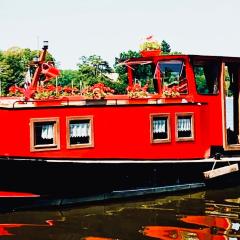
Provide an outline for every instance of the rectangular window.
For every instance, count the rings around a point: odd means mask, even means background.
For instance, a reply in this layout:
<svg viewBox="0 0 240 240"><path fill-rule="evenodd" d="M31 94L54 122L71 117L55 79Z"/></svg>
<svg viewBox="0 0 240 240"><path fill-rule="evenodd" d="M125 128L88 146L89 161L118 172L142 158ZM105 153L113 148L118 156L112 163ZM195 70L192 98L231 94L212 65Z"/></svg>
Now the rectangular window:
<svg viewBox="0 0 240 240"><path fill-rule="evenodd" d="M159 61L156 67L154 76L155 79L159 79L162 81L162 85L163 89L168 89L168 91L172 90L176 91L180 94L188 94L188 87L186 75L186 67L183 61L177 60L172 60L168 61Z"/></svg>
<svg viewBox="0 0 240 240"><path fill-rule="evenodd" d="M92 147L93 145L93 132L92 121L92 117L68 117L67 120L67 148L77 148Z"/></svg>
<svg viewBox="0 0 240 240"><path fill-rule="evenodd" d="M194 140L194 128L193 123L194 125L193 117L193 113L177 113L176 116L176 140L179 141L190 141Z"/></svg>
<svg viewBox="0 0 240 240"><path fill-rule="evenodd" d="M59 119L57 118L42 118L38 119L31 119L30 122L30 139L31 151L37 151L54 150L59 149L60 145L59 146L60 141L59 136Z"/></svg>
<svg viewBox="0 0 240 240"><path fill-rule="evenodd" d="M170 142L170 130L169 119L169 115L167 114L154 115L156 114L152 115L151 114L150 120L151 118L151 142L153 143Z"/></svg>
<svg viewBox="0 0 240 240"><path fill-rule="evenodd" d="M211 95L218 94L219 90L218 81L220 74L219 75L220 68L220 64L216 62L212 62L203 61L199 62L195 62L193 67L194 69L195 79L198 93L201 94L207 94Z"/></svg>

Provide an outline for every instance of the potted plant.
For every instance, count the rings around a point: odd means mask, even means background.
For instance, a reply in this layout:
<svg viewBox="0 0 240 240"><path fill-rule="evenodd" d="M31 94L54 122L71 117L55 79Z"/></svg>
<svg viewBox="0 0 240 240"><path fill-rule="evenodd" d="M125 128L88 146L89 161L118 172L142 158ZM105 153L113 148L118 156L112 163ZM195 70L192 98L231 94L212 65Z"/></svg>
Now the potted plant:
<svg viewBox="0 0 240 240"><path fill-rule="evenodd" d="M162 95L163 99L162 100L167 103L172 103L181 102L182 100L181 96L180 98L179 87L177 86L171 86L173 87L164 86L163 88Z"/></svg>
<svg viewBox="0 0 240 240"><path fill-rule="evenodd" d="M129 102L132 103L147 103L148 101L148 99L147 99L149 95L147 91L148 87L148 84L142 87L141 86L139 83L137 83L132 86L128 86L126 90L127 90L127 94L129 98Z"/></svg>
<svg viewBox="0 0 240 240"><path fill-rule="evenodd" d="M168 98L172 98L179 97L180 95L179 91L179 87L177 86L170 87L166 86L165 87L164 85L163 90L162 96Z"/></svg>
<svg viewBox="0 0 240 240"><path fill-rule="evenodd" d="M155 56L159 56L161 53L161 45L158 41L154 40L153 36L152 35L147 37L146 37L145 41L140 45L140 54L144 57Z"/></svg>
<svg viewBox="0 0 240 240"><path fill-rule="evenodd" d="M102 83L98 83L92 86L86 87L86 88L82 90L81 94L87 99L89 100L90 99L98 100L103 99L108 95L112 95L114 92L114 90L108 87L107 87Z"/></svg>
<svg viewBox="0 0 240 240"><path fill-rule="evenodd" d="M17 86L14 85L9 88L9 92L8 96L23 97L24 95L23 89Z"/></svg>

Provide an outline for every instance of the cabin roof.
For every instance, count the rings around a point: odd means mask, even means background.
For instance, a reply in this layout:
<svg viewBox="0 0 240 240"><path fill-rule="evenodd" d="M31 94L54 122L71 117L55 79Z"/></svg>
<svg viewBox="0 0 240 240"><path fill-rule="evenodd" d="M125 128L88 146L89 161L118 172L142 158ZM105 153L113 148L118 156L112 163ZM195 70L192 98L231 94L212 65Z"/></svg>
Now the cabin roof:
<svg viewBox="0 0 240 240"><path fill-rule="evenodd" d="M229 62L233 62L240 63L240 57L224 56L205 55L184 54L183 54L179 54L175 55L165 55L153 56L145 57L131 58L124 61L120 62L120 65L125 62L126 63L134 61L143 61L148 62L146 61L152 62L162 59L166 60L169 59L186 59L188 58L193 59L208 60L212 60Z"/></svg>
<svg viewBox="0 0 240 240"><path fill-rule="evenodd" d="M191 58L201 59L210 60L215 60L213 59L229 62L240 62L240 57L225 56L221 56L207 55L186 55L189 56Z"/></svg>

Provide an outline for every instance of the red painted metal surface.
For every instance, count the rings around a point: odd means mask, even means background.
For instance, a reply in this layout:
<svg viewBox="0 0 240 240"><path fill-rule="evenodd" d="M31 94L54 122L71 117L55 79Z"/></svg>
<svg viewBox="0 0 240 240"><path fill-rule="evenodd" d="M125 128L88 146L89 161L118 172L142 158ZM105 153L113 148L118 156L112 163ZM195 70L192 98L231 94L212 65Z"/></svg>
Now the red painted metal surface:
<svg viewBox="0 0 240 240"><path fill-rule="evenodd" d="M51 108L51 106L56 106L56 104L49 102L47 108L0 108L1 123L0 128L1 135L0 142L0 156L11 157L15 156L36 158L40 157L53 158L88 159L140 159L144 160L149 159L157 160L166 159L176 159L174 160L205 158L209 157L211 146L223 146L222 115L222 103L221 88L218 95L201 95L197 93L193 70L191 65L189 56L181 55L177 56L171 55L163 56L144 58L138 58L138 60L150 60L156 64L160 60L167 60L176 59L184 61L186 68L186 74L188 81L188 93L177 100L187 99L188 104L183 103L161 104L137 104L135 105L129 104L109 106L64 106ZM30 128L29 124L31 118L48 118L55 117L59 118L60 128L60 149L58 150L35 152L30 152ZM94 146L80 149L67 149L66 134L66 118L74 116L93 116ZM150 138L150 114L170 114L171 141L167 143L151 143ZM194 141L176 141L176 113L193 113L194 117ZM128 100L128 96L115 96L108 98L113 100L118 99ZM131 70L128 66L129 84L132 85L132 75Z"/></svg>
<svg viewBox="0 0 240 240"><path fill-rule="evenodd" d="M23 109L14 110L6 109L0 110L2 118L1 131L3 137L0 140L1 149L0 150L0 155L5 156L19 156L63 158L78 158L82 159L87 158L99 159L104 158L113 159L117 158L132 159L175 159L198 158L208 157L210 146L216 144L208 136L208 129L213 128L220 130L221 123L212 126L208 125L210 116L208 115L209 109L208 105L163 105L143 105L107 106L61 108ZM31 118L45 118L50 117L59 117L60 123L60 140L61 146L60 150L36 152L30 152L30 129L29 122ZM66 116L93 116L94 144L94 148L70 149L66 149ZM155 113L170 113L171 135L171 143L160 143L154 144L150 142L150 114ZM175 124L175 114L189 112L194 113L195 123L195 141L191 142L177 142L175 136L176 127ZM215 136L219 138L222 132L217 130ZM206 131L201 130L203 122Z"/></svg>

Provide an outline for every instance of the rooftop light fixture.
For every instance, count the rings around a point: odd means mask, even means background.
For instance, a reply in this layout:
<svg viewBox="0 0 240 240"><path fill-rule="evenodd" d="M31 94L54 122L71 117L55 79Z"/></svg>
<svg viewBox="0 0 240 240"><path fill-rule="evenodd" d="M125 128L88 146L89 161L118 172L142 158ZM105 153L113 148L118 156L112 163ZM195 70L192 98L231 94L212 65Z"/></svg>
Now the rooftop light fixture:
<svg viewBox="0 0 240 240"><path fill-rule="evenodd" d="M48 48L48 41L43 41L43 50L49 49Z"/></svg>

